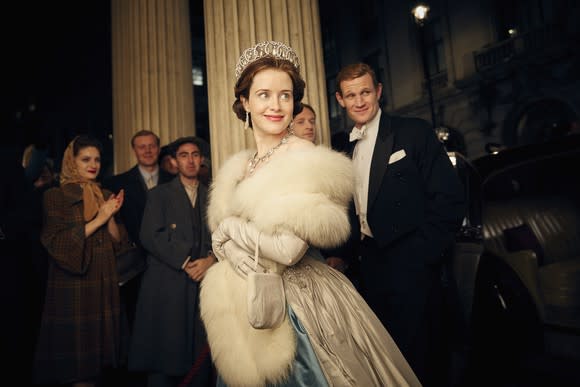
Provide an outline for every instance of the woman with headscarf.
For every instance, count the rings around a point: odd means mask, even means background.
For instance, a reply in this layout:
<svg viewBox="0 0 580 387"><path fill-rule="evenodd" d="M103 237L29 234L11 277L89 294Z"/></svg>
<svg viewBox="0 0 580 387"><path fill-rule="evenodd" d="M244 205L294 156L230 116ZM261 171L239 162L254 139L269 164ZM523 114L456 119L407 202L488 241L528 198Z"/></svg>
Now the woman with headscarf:
<svg viewBox="0 0 580 387"><path fill-rule="evenodd" d="M97 180L101 167L101 143L97 140L87 136L78 136L67 146L63 157L60 178L60 187L51 188L43 195L43 226L40 239L50 255L45 300L34 365L34 381L41 383L69 383L75 386L95 386L104 369L118 365L121 336L120 331L120 307L115 255L126 238L126 229L115 221L115 216L123 204L124 194L122 190L117 194L102 190Z"/></svg>

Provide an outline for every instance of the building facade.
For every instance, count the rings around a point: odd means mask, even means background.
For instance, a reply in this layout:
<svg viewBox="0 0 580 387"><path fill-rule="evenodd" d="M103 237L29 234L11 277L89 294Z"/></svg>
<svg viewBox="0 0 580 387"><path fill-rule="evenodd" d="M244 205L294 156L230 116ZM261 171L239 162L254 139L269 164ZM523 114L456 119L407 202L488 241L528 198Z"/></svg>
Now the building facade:
<svg viewBox="0 0 580 387"><path fill-rule="evenodd" d="M577 21L580 14L580 3L572 0L470 0L434 0L423 3L431 8L424 26L417 24L411 12L417 2L394 0L364 2L364 7L350 1L320 0L327 84L332 87L339 67L352 62L363 61L373 66L383 84L383 106L389 113L430 119L435 116L434 128L445 127L450 134L450 146L472 159L485 154L490 144L509 146L541 141L578 130L580 111L580 58L578 52L580 33ZM349 131L347 118L334 101L334 90L328 90L330 120L333 131ZM427 77L432 90L432 105L429 98ZM423 55L425 55L428 77L424 70Z"/></svg>

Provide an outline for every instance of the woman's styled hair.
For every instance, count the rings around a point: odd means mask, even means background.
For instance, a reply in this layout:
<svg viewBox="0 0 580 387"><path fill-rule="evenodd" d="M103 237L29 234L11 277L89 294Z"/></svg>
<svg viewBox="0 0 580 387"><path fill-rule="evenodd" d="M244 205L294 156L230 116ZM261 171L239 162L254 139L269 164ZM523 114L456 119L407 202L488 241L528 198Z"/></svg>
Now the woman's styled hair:
<svg viewBox="0 0 580 387"><path fill-rule="evenodd" d="M268 69L273 69L282 71L288 74L292 82L293 88L293 94L294 106L293 115L297 114L302 110L301 101L304 95L305 83L298 70L290 60L276 58L272 56L266 56L258 59L247 65L241 74L235 86L234 91L236 99L232 106L233 111L240 120L245 121L246 117L246 111L243 106L240 96L249 99L249 92L255 75L261 71Z"/></svg>
<svg viewBox="0 0 580 387"><path fill-rule="evenodd" d="M74 139L73 150L73 156L77 156L80 151L81 150L88 147L93 147L97 148L100 154L104 153L102 145L100 141L94 137L89 135L83 134L78 136Z"/></svg>

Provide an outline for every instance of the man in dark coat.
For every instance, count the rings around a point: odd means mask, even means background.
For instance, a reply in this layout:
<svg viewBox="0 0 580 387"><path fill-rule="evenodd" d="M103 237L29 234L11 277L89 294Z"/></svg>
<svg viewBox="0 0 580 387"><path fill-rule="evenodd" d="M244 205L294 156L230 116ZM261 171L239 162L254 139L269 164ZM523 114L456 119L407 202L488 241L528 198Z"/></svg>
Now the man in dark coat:
<svg viewBox="0 0 580 387"><path fill-rule="evenodd" d="M146 130L140 130L134 134L131 141L131 145L137 160L137 164L127 171L123 173L109 177L103 181L103 186L115 192L119 192L120 189L124 189L125 195L125 200L124 205L121 211L121 218L125 225L132 241L140 245L139 235L143 213L147 197L148 190L159 184L171 181L174 176L159 167L158 160L160 152L160 140L156 133Z"/></svg>
<svg viewBox="0 0 580 387"><path fill-rule="evenodd" d="M351 255L357 257L359 272L357 280L360 292L388 330L424 386L440 385L440 347L443 291L441 277L445 252L452 243L464 215L463 188L442 144L438 140L433 129L425 120L391 116L381 111L379 102L382 90L373 70L367 64L357 63L344 67L337 76L336 98L355 125L350 135L352 157L355 170L355 194L351 214L353 232L348 244ZM346 246L342 255L348 257Z"/></svg>
<svg viewBox="0 0 580 387"><path fill-rule="evenodd" d="M174 176L168 173L159 167L158 160L160 152L160 140L157 134L148 130L138 130L131 139L131 145L138 163L127 171L104 179L102 186L114 192L119 192L122 188L125 193L124 204L120 212L121 220L125 226L132 242L142 247L139 234L148 191L157 185L170 181ZM135 271L137 275L122 285L120 291L123 325L123 353L125 356L135 318L135 309L141 282L142 274ZM140 381L140 375L126 374L126 361L116 370L112 371L110 377L117 380L121 384ZM145 260L145 253L142 258Z"/></svg>
<svg viewBox="0 0 580 387"><path fill-rule="evenodd" d="M138 163L128 171L108 178L103 181L103 186L114 192L119 192L122 188L125 193L125 201L120 213L122 221L127 229L130 238L137 246L142 246L139 235L148 190L159 184L170 181L174 176L159 168L158 161L160 150L160 140L156 133L146 130L140 130L135 133L130 141ZM129 328L129 332L134 322L135 306L140 285L141 274L121 286L121 299Z"/></svg>
<svg viewBox="0 0 580 387"><path fill-rule="evenodd" d="M147 252L148 266L144 274L137 305L135 324L129 354L129 370L148 372L148 386L175 386L195 367L195 372L191 376L193 386L207 386L211 372L211 359L203 325L200 318L198 304L199 284L208 268L216 261L211 252L211 237L205 221L206 215L207 189L204 184L199 184L198 175L202 160L199 143L196 137L183 137L172 143L173 156L177 162L179 172L176 178L151 190L146 203L140 235L143 245Z"/></svg>

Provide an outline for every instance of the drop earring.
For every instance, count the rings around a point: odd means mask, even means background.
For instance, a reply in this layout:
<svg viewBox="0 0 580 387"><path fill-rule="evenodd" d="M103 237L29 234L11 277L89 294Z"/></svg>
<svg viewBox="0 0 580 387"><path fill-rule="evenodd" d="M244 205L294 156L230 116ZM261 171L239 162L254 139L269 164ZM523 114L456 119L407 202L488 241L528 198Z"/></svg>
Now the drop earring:
<svg viewBox="0 0 580 387"><path fill-rule="evenodd" d="M294 127L294 121L292 120L289 125L288 128L288 132L292 135L296 134L294 132L293 125Z"/></svg>
<svg viewBox="0 0 580 387"><path fill-rule="evenodd" d="M249 113L250 112L246 111L246 116L244 128L246 131L250 126L249 117Z"/></svg>

